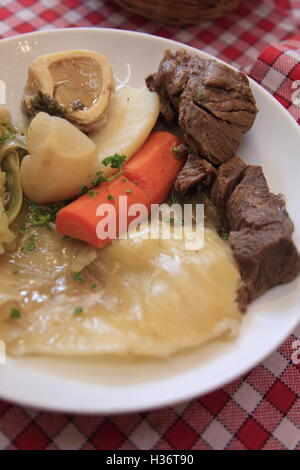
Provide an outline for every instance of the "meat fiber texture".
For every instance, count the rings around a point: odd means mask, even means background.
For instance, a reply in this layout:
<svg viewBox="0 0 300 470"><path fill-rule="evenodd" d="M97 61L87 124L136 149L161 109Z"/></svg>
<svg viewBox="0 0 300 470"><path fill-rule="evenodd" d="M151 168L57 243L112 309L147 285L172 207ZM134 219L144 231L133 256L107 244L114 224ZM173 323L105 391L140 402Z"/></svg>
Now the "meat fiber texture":
<svg viewBox="0 0 300 470"><path fill-rule="evenodd" d="M245 312L247 304L257 297L276 285L291 282L300 273L300 260L298 251L292 239L294 226L286 210L285 203L282 196L271 193L261 167L259 166L248 165L237 157L235 157L219 167L218 173L211 191L211 201L216 208L221 220L221 225L229 231L229 243L240 271L242 280L238 293L239 308Z"/></svg>
<svg viewBox="0 0 300 470"><path fill-rule="evenodd" d="M189 189L196 185L198 190L202 190L210 186L215 178L216 174L216 170L212 164L206 160L201 158L196 154L187 150L187 158L186 162L184 166L178 175L174 187L177 195L183 196L188 193Z"/></svg>
<svg viewBox="0 0 300 470"><path fill-rule="evenodd" d="M193 152L208 160L214 165L218 165L233 157L239 146L242 135L251 129L256 116L257 110L254 97L251 91L247 77L243 74L213 60L204 59L197 55L193 55L183 50L179 50L172 54L171 50L166 50L157 72L146 79L146 83L151 91L155 91L159 94L161 103L161 113L167 122L177 120L185 135L185 140Z"/></svg>

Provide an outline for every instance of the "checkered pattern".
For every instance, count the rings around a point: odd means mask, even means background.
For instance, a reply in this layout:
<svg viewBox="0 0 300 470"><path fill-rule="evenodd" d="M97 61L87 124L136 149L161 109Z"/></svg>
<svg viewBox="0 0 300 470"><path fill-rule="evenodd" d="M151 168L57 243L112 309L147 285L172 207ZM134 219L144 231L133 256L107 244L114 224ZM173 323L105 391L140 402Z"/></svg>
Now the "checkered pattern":
<svg viewBox="0 0 300 470"><path fill-rule="evenodd" d="M258 58L250 71L250 75L276 97L279 102L287 109L297 121L300 125L300 93L297 92L300 90L300 35L298 36L293 36L279 43L272 44L261 52Z"/></svg>
<svg viewBox="0 0 300 470"><path fill-rule="evenodd" d="M0 449L174 449L300 449L300 326L279 349L244 377L219 390L191 402L157 411L136 414L100 417L76 416L41 412L0 401ZM291 101L292 81L300 80L299 45L297 37L285 40L293 34L299 34L300 16L300 1L276 0L246 1L232 13L212 23L184 28L171 27L146 21L142 18L124 13L112 1L82 0L1 0L0 15L0 34L5 37L38 29L49 29L55 27L96 26L121 28L142 31L178 40L204 50L248 71L255 60L259 56L250 72L253 77L264 85L291 113L299 121L299 109Z"/></svg>

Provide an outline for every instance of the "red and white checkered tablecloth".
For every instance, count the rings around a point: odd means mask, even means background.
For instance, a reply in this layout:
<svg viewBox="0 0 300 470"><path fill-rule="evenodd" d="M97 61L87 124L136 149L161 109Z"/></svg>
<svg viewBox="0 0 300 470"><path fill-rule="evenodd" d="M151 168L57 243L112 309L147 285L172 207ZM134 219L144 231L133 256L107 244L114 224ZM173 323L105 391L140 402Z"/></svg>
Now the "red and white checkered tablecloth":
<svg viewBox="0 0 300 470"><path fill-rule="evenodd" d="M0 449L162 449L166 450L189 449L295 449L300 450L300 326L282 346L262 363L243 377L217 391L187 403L157 411L115 416L75 416L51 413L15 406L9 403L0 401ZM140 17L127 14L111 1L91 0L0 0L0 35L4 37L27 32L54 28L86 26L109 27L142 31L181 41L219 57L248 72L255 62L250 74L272 92L300 123L300 108L290 102L292 80L300 79L300 55L294 40L270 48L263 52L266 47L300 32L300 1L278 0L247 0L232 13L212 23L189 27L176 27L150 22ZM294 59L294 63L286 69L286 57ZM259 61L255 61L260 53Z"/></svg>

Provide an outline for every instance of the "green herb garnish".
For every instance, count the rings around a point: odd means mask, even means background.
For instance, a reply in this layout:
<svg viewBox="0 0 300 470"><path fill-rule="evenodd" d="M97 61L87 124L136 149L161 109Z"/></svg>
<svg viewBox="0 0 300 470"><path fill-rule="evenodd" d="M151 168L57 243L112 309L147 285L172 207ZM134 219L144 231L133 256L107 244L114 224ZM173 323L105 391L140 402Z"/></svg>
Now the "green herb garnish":
<svg viewBox="0 0 300 470"><path fill-rule="evenodd" d="M222 228L220 232L220 236L224 241L228 241L229 237L229 233L228 230L227 230L223 228Z"/></svg>
<svg viewBox="0 0 300 470"><path fill-rule="evenodd" d="M53 219L50 213L46 212L44 213L36 214L33 221L33 227L47 227L51 221Z"/></svg>
<svg viewBox="0 0 300 470"><path fill-rule="evenodd" d="M80 185L80 194L83 195L87 193L88 193L89 189L90 188L86 185L82 185L81 187Z"/></svg>
<svg viewBox="0 0 300 470"><path fill-rule="evenodd" d="M29 227L27 227L23 225L20 229L20 231L19 229L20 233L24 234L28 232L29 231Z"/></svg>
<svg viewBox="0 0 300 470"><path fill-rule="evenodd" d="M131 189L127 189L126 188L125 193L131 194L132 192L132 190Z"/></svg>
<svg viewBox="0 0 300 470"><path fill-rule="evenodd" d="M14 319L18 319L21 318L21 313L18 309L14 308L12 308L10 312L10 317Z"/></svg>
<svg viewBox="0 0 300 470"><path fill-rule="evenodd" d="M76 307L73 312L73 316L74 314L75 316L81 314L83 311L83 307Z"/></svg>
<svg viewBox="0 0 300 470"><path fill-rule="evenodd" d="M95 199L97 194L98 194L98 191L94 189L90 189L87 194L88 194L88 196L94 199Z"/></svg>
<svg viewBox="0 0 300 470"><path fill-rule="evenodd" d="M35 240L31 240L30 242L22 246L21 249L22 252L30 252L35 251L37 247L36 248Z"/></svg>
<svg viewBox="0 0 300 470"><path fill-rule="evenodd" d="M125 155L117 154L113 154L115 155L104 158L102 162L104 166L111 166L111 168L121 168L123 164L126 160L126 156Z"/></svg>
<svg viewBox="0 0 300 470"><path fill-rule="evenodd" d="M92 181L92 185L93 187L97 186L101 183L107 181L107 179L104 175L102 171L98 171L100 172L97 172L95 177Z"/></svg>
<svg viewBox="0 0 300 470"><path fill-rule="evenodd" d="M77 273L72 273L72 277L75 282L84 282L84 278L82 276L81 272L75 272Z"/></svg>
<svg viewBox="0 0 300 470"><path fill-rule="evenodd" d="M95 198L97 193L93 188L97 187L100 184L104 182L110 182L117 178L123 171L122 165L126 160L126 156L117 154L107 157L102 161L105 166L111 166L111 168L119 169L120 171L108 178L105 177L103 171L97 172L94 178L91 183L91 187L84 185L80 187L81 195L89 193L88 194L90 197ZM125 177L122 181L126 181Z"/></svg>
<svg viewBox="0 0 300 470"><path fill-rule="evenodd" d="M32 114L35 114L36 111L42 111L46 112L51 115L55 116L64 117L66 111L63 106L62 106L54 99L48 94L43 93L40 91L38 91L36 96L33 97L31 101Z"/></svg>
<svg viewBox="0 0 300 470"><path fill-rule="evenodd" d="M114 196L112 195L108 195L107 198L109 200L114 200Z"/></svg>
<svg viewBox="0 0 300 470"><path fill-rule="evenodd" d="M173 146L172 153L173 151L173 156L177 159L181 158L182 157L182 153L179 148L175 146L174 148Z"/></svg>
<svg viewBox="0 0 300 470"><path fill-rule="evenodd" d="M119 169L119 171L110 178L109 177L107 181L112 181L121 175L123 171L123 165L126 160L126 156L124 155L119 154L115 154L112 156L106 157L102 162L105 166L109 166L112 168Z"/></svg>
<svg viewBox="0 0 300 470"><path fill-rule="evenodd" d="M63 208L63 204L51 204L47 206L39 206L34 203L31 204L32 218L32 227L45 227L49 228L49 225L52 221L54 224L56 217L56 215L59 209ZM29 217L26 219L29 221Z"/></svg>
<svg viewBox="0 0 300 470"><path fill-rule="evenodd" d="M94 290L97 286L97 284L95 283L91 285L91 289L93 289Z"/></svg>
<svg viewBox="0 0 300 470"><path fill-rule="evenodd" d="M65 234L62 238L62 239L64 242L68 242L70 239L70 237L66 235Z"/></svg>
<svg viewBox="0 0 300 470"><path fill-rule="evenodd" d="M15 275L19 274L20 271L18 269L14 268L12 271L12 274Z"/></svg>
<svg viewBox="0 0 300 470"><path fill-rule="evenodd" d="M180 201L178 197L173 195L172 195L170 199L171 206L173 204L180 204Z"/></svg>
<svg viewBox="0 0 300 470"><path fill-rule="evenodd" d="M9 133L6 134L1 136L0 137L0 144L4 144L3 143L8 141L9 140L13 139L15 136L15 134Z"/></svg>

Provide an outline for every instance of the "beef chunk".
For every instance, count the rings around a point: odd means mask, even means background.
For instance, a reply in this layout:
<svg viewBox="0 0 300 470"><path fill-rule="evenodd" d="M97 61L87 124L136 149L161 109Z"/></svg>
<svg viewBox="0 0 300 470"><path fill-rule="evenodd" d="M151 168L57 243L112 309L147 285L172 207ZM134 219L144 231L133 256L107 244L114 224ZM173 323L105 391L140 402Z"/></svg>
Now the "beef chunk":
<svg viewBox="0 0 300 470"><path fill-rule="evenodd" d="M240 270L242 282L238 292L238 300L240 308L244 312L248 303L274 286L292 281L300 273L300 260L298 251L292 240L293 224L286 210L285 203L282 196L271 193L262 170L261 166L248 166L237 157L220 166L217 177L211 192L211 198L221 217L223 222L229 230L229 243Z"/></svg>
<svg viewBox="0 0 300 470"><path fill-rule="evenodd" d="M196 185L198 190L200 190L209 187L212 183L216 175L216 171L214 167L206 160L201 158L197 155L193 153L189 153L186 163L177 177L175 184L175 189L176 193L182 196L186 194L190 188Z"/></svg>
<svg viewBox="0 0 300 470"><path fill-rule="evenodd" d="M225 163L220 166L218 172L218 176L212 188L211 193L211 200L213 204L216 208L218 212L223 228L228 229L227 224L226 209L228 200L232 193L235 187L240 180L242 176L243 172L247 166L239 157L234 157Z"/></svg>
<svg viewBox="0 0 300 470"><path fill-rule="evenodd" d="M163 58L159 66L157 73L153 74L146 78L146 84L151 91L155 91L160 95L161 108L161 112L166 121L170 122L176 119L178 115L178 108L181 94L183 91L189 79L191 71L196 75L200 73L204 66L204 61L197 56L193 56L183 50L179 50L174 55L170 50L166 50Z"/></svg>
<svg viewBox="0 0 300 470"><path fill-rule="evenodd" d="M299 258L299 254L292 240L290 231L282 224L275 223L266 226L260 229L246 228L239 231L230 231L229 242L240 271L242 280L241 286L238 291L238 302L241 311L245 311L248 304L257 297L276 285L290 282L298 276L300 267Z"/></svg>
<svg viewBox="0 0 300 470"><path fill-rule="evenodd" d="M167 92L166 88L162 86L160 89L159 98L160 96L160 111L167 123L172 123L170 122L174 121L177 116L177 111L172 105L171 101ZM157 90L159 86L155 78L155 75L151 75L146 78L146 83L150 91L155 91Z"/></svg>
<svg viewBox="0 0 300 470"><path fill-rule="evenodd" d="M146 81L149 89L158 93L161 101L161 113L168 122L178 119L179 124L185 134L185 139L187 143L194 151L215 164L219 164L233 157L239 145L241 136L251 128L255 118L257 110L247 77L243 73L235 71L225 65L190 54L182 49L173 53L167 50L159 66L157 73L148 77Z"/></svg>
<svg viewBox="0 0 300 470"><path fill-rule="evenodd" d="M261 229L272 224L278 223L284 225L286 230L293 233L293 224L288 215L285 207L285 203L281 195L276 195L270 192L267 182L263 173L262 167L258 166L246 166L241 180L232 193L227 205L227 214L228 222L232 230L237 231L247 228Z"/></svg>

